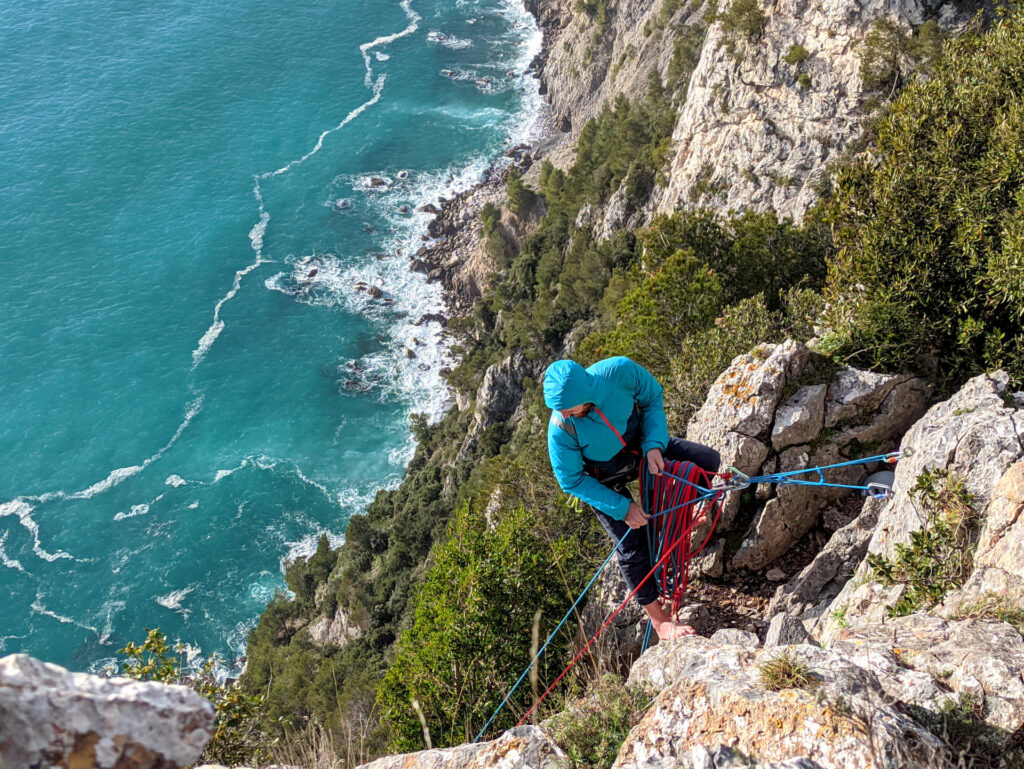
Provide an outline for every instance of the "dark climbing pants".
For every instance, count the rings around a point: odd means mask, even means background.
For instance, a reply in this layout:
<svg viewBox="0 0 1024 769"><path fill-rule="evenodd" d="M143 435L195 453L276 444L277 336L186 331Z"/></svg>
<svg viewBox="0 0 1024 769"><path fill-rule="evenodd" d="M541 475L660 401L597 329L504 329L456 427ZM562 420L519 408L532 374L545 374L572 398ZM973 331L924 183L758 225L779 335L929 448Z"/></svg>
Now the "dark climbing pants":
<svg viewBox="0 0 1024 769"><path fill-rule="evenodd" d="M637 587L651 569L651 561L646 528L632 529L623 521L615 519L595 509L597 517L614 542L618 542L623 535L629 532L617 549L617 557L620 568L630 591ZM641 457L624 450L611 460L603 463L587 463L587 470L605 486L626 497L632 499L625 485L637 477ZM666 460L688 461L709 472L717 472L720 462L719 452L704 445L676 438L671 438L663 456ZM657 600L657 589L653 578L644 583L634 598L642 606ZM602 467L614 467L614 475L603 474Z"/></svg>

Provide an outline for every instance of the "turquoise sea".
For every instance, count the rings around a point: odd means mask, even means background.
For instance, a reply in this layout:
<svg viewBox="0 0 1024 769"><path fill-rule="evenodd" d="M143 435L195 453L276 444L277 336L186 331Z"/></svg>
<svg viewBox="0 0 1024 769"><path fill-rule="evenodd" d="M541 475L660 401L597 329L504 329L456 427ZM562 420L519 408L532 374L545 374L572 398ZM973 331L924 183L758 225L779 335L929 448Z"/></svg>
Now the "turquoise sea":
<svg viewBox="0 0 1024 769"><path fill-rule="evenodd" d="M158 626L197 655L218 652L233 661L265 603L282 584L282 562L310 549L323 531L340 542L350 516L361 512L379 488L395 486L411 453L409 413L439 414L448 398L437 372L449 359L437 324L414 321L443 307L439 289L406 268L430 218L414 208L471 185L503 150L536 129L539 96L525 69L541 43L535 24L515 0L332 0L127 3L110 0L8 0L0 6L0 557L0 654L22 651L78 670L100 669L125 643ZM384 290L377 300L359 288L360 281Z"/></svg>

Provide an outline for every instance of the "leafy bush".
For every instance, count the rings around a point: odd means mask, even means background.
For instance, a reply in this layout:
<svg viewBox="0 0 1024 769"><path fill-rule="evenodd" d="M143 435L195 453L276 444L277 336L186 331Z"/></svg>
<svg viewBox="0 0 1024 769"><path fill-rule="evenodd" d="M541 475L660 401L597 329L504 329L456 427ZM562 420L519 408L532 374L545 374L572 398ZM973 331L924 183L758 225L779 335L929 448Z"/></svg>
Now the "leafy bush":
<svg viewBox="0 0 1024 769"><path fill-rule="evenodd" d="M917 480L911 495L923 506L927 522L924 528L912 533L910 544L898 544L893 560L877 554L869 554L867 560L875 579L886 585L905 584L907 590L890 612L892 616L904 616L922 608L930 608L938 603L947 592L962 586L971 572L978 516L973 507L973 499L962 479L942 471L926 471Z"/></svg>
<svg viewBox="0 0 1024 769"><path fill-rule="evenodd" d="M872 29L865 37L861 56L860 73L864 89L869 91L882 90L894 93L902 87L913 73L929 71L940 54L945 35L935 20L929 20L912 33L906 33L893 21L884 18L876 21Z"/></svg>
<svg viewBox="0 0 1024 769"><path fill-rule="evenodd" d="M1008 369L1016 383L1024 378L1024 180L1021 170L1020 147L1024 141L1024 11L1016 8L985 34L966 36L951 42L928 82L915 82L906 88L877 126L877 145L870 156L853 162L838 174L836 196L824 213L834 231L838 253L829 270L826 321L831 330L826 343L853 365L914 370L936 374L947 393L973 374L1002 367Z"/></svg>
<svg viewBox="0 0 1024 769"><path fill-rule="evenodd" d="M587 691L586 696L552 718L549 727L554 740L564 750L573 769L597 769L611 767L625 738L640 719L653 700L651 691L639 685L628 685L616 675L609 673L596 680Z"/></svg>
<svg viewBox="0 0 1024 769"><path fill-rule="evenodd" d="M481 729L530 660L530 638L536 611L541 611L543 637L549 634L571 600L571 591L579 586L588 563L581 563L578 542L571 537L549 537L541 520L521 506L505 511L492 527L469 503L460 508L452 522L448 539L439 547L418 594L413 626L398 639L392 662L377 692L381 718L393 750L406 751L424 747L423 726L413 704L415 699L435 747L468 742ZM541 681L551 681L561 669L560 652L564 652L569 642L568 633L552 643L554 648L538 662ZM497 731L513 724L532 698L529 689L521 688L492 726Z"/></svg>
<svg viewBox="0 0 1024 769"><path fill-rule="evenodd" d="M793 66L797 66L808 58L810 55L809 51L803 46L799 44L793 44L789 49L784 59L785 62Z"/></svg>
<svg viewBox="0 0 1024 769"><path fill-rule="evenodd" d="M509 169L506 181L509 208L518 216L524 216L534 206L536 195L523 183L521 173L514 167Z"/></svg>
<svg viewBox="0 0 1024 769"><path fill-rule="evenodd" d="M218 681L215 672L217 661L215 656L210 657L196 675L182 675L180 655L184 650L180 645L173 648L168 644L166 635L157 629L147 630L147 637L141 645L130 642L117 653L125 657L121 664L123 675L137 680L188 685L214 705L215 715L213 734L202 755L201 762L233 766L263 761L270 756L268 751L272 743L266 728L263 696L246 693L239 684Z"/></svg>
<svg viewBox="0 0 1024 769"><path fill-rule="evenodd" d="M733 34L739 34L751 38L759 36L762 32L766 21L766 17L760 7L758 0L733 0L725 11L718 13L717 17L726 33Z"/></svg>

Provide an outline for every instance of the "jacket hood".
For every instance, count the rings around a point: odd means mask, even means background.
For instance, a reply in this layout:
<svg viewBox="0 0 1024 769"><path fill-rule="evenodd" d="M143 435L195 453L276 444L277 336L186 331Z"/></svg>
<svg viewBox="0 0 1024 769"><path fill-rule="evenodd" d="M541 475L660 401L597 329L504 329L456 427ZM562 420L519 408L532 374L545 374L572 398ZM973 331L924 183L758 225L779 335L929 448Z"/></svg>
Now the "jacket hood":
<svg viewBox="0 0 1024 769"><path fill-rule="evenodd" d="M568 409L586 403L596 402L596 387L592 376L579 364L571 360L561 360L553 363L546 369L543 388L545 403L550 409L561 410Z"/></svg>

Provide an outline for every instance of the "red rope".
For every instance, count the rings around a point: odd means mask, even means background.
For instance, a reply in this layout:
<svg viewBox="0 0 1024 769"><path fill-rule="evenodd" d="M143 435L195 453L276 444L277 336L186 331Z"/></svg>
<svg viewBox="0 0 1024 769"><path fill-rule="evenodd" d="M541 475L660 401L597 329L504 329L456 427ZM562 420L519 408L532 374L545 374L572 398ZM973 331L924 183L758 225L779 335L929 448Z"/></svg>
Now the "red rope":
<svg viewBox="0 0 1024 769"><path fill-rule="evenodd" d="M677 548L685 545L686 563L704 549L710 539L721 513L720 501L723 491L717 491L714 496L705 502L704 512L714 511L714 517L708 535L696 551L690 552L690 536L695 523L701 516L692 516L692 508L698 497L697 488L674 480L675 485L683 486L684 506L673 512L683 515L672 515L667 523L656 519L666 530L670 525L678 535L646 575L572 659L566 667L515 725L523 725L557 685L575 666L600 635L614 620L639 590L665 563L672 555L677 553ZM691 470L687 477L688 481L700 477L703 488L709 488L712 477L720 474L707 472L692 464ZM682 588L674 599L673 615L678 609L675 605L677 598L681 599L682 592L685 588L685 573L682 580ZM668 476L661 476L662 487L666 487L665 481Z"/></svg>

